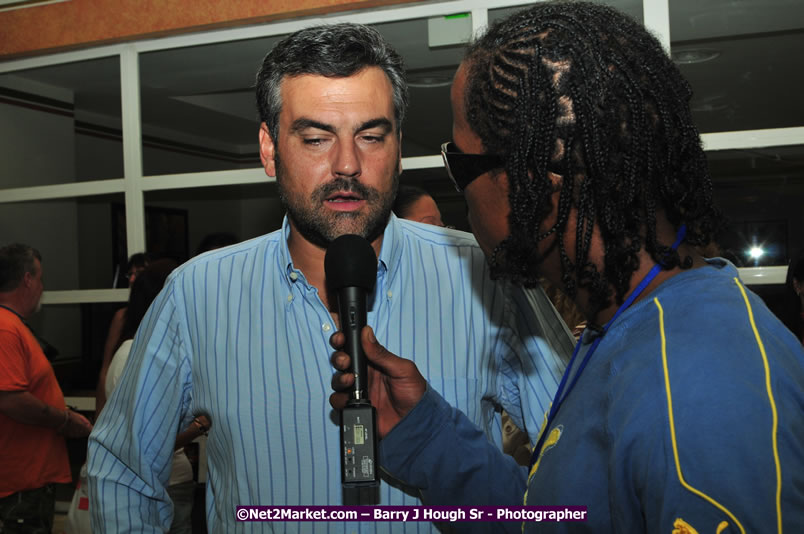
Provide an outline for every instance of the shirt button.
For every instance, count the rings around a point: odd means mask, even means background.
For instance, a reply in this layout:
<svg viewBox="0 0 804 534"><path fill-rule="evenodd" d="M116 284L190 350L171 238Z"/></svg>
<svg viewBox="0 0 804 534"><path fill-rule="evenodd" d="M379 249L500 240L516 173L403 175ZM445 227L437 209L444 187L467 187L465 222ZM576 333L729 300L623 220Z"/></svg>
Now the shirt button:
<svg viewBox="0 0 804 534"><path fill-rule="evenodd" d="M388 290L387 293L386 292L388 298L392 298L393 296L393 292L390 290Z"/></svg>
<svg viewBox="0 0 804 534"><path fill-rule="evenodd" d="M292 281L296 281L298 278L298 273L294 272L291 272L289 276Z"/></svg>
<svg viewBox="0 0 804 534"><path fill-rule="evenodd" d="M322 325L322 328L324 332L327 332L331 330L331 328L330 324L326 323Z"/></svg>
<svg viewBox="0 0 804 534"><path fill-rule="evenodd" d="M287 299L288 302L292 302L293 299L293 295L292 294L288 294Z"/></svg>

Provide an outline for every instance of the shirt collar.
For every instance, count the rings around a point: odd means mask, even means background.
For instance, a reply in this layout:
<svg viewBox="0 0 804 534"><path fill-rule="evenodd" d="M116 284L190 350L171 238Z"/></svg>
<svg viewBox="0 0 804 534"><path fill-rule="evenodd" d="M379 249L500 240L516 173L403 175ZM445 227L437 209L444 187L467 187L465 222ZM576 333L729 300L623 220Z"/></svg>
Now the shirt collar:
<svg viewBox="0 0 804 534"><path fill-rule="evenodd" d="M400 225L396 216L392 212L384 231L378 266L378 277L384 272L394 276L403 254L403 241L400 234ZM303 278L303 273L294 267L288 247L288 240L290 233L290 224L286 214L281 227L280 252L280 265L284 266L283 276L289 285Z"/></svg>
<svg viewBox="0 0 804 534"><path fill-rule="evenodd" d="M383 271L391 277L395 274L403 256L403 239L401 233L401 226L395 214L391 213L389 220L384 232L383 240L379 257L379 272Z"/></svg>
<svg viewBox="0 0 804 534"><path fill-rule="evenodd" d="M287 215L284 215L281 231L282 238L280 240L280 265L284 265L284 271L283 275L288 283L288 284L292 284L291 273L296 272L292 262L288 247L288 241L290 230L290 224Z"/></svg>
<svg viewBox="0 0 804 534"><path fill-rule="evenodd" d="M6 305L0 304L0 309L2 309L6 310L14 315L21 321L26 324L27 324L25 320L22 315L15 310L10 307Z"/></svg>

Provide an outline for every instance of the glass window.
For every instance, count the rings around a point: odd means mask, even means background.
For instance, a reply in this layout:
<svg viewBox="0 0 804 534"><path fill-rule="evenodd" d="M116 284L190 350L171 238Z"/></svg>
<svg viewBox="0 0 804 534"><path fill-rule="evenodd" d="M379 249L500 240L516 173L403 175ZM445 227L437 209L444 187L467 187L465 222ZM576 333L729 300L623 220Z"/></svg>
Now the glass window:
<svg viewBox="0 0 804 534"><path fill-rule="evenodd" d="M111 57L0 74L0 150L2 154L0 166L0 189L80 182L92 180L121 178L123 174L120 75L118 57ZM43 147L47 147L46 157L42 155Z"/></svg>
<svg viewBox="0 0 804 534"><path fill-rule="evenodd" d="M800 91L804 62L796 51L804 48L804 2L702 2L694 0L676 0L669 2L672 56L695 91L691 104L697 126L703 132L710 132L787 127L804 125L804 106L800 106Z"/></svg>
<svg viewBox="0 0 804 534"><path fill-rule="evenodd" d="M260 167L257 140L258 121L254 91L254 79L263 58L283 36L272 37L146 53L140 56L144 175L153 175ZM452 78L463 53L463 45L429 47L427 18L374 25L404 58L409 81L410 105L403 129L403 157L437 154L441 143L451 135L451 118L449 92Z"/></svg>
<svg viewBox="0 0 804 534"><path fill-rule="evenodd" d="M144 53L140 55L140 87L143 143L143 170L145 175L157 175L259 167L258 140L259 119L255 101L254 80L264 56L283 36L277 36Z"/></svg>
<svg viewBox="0 0 804 534"><path fill-rule="evenodd" d="M65 396L94 397L103 355L103 349L112 317L117 310L124 306L125 302L109 303L44 305L40 311L30 316L28 322L40 341L50 348L46 353L51 360L56 376Z"/></svg>
<svg viewBox="0 0 804 534"><path fill-rule="evenodd" d="M786 265L800 251L804 250L804 213L800 207L804 194L804 174L801 169L804 161L804 146L738 150L727 150L707 153L715 187L715 199L729 221L719 243L739 266L747 267L773 265Z"/></svg>
<svg viewBox="0 0 804 534"><path fill-rule="evenodd" d="M275 182L252 185L226 186L154 191L145 193L146 219L146 244L149 252L173 257L180 261L184 261L197 253L205 237L217 234L226 234L233 237L236 242L262 235L280 228L284 214L277 195ZM173 249L163 248L164 243L173 243ZM172 224L166 224L171 219Z"/></svg>
<svg viewBox="0 0 804 534"><path fill-rule="evenodd" d="M36 335L56 352L48 352L49 357L54 356L52 362L62 389L76 386L81 389L92 389L97 382L97 372L93 379L88 378L86 383L77 378L76 374L89 374L82 368L80 373L76 373L72 370L76 365L83 367L83 361L81 305L44 305L41 310L30 317L28 321Z"/></svg>
<svg viewBox="0 0 804 534"><path fill-rule="evenodd" d="M459 42L453 45L438 44L430 47L431 33L427 18L373 25L404 59L409 88L410 99L408 112L403 128L402 157L411 157L438 154L442 143L451 138L452 120L450 98L450 87L456 70L463 56L464 44ZM458 19L446 19L471 26L471 17L458 14ZM438 29L433 29L433 37L437 37ZM443 21L447 17L434 17Z"/></svg>
<svg viewBox="0 0 804 534"><path fill-rule="evenodd" d="M117 268L126 269L117 265L114 248L125 235L125 223L121 227L114 217L115 205L121 210L124 203L123 194L0 204L0 243L22 242L38 249L43 257L44 290L66 290L112 288Z"/></svg>

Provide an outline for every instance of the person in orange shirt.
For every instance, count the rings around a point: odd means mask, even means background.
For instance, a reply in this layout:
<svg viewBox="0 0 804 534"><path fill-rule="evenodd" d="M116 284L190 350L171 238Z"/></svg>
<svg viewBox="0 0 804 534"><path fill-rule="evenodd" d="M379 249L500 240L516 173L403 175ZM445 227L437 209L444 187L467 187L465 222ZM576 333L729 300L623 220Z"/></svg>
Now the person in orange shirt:
<svg viewBox="0 0 804 534"><path fill-rule="evenodd" d="M93 426L85 417L68 409L51 365L24 319L39 310L43 287L41 254L28 245L13 244L0 248L0 530L3 534L30 533L51 533L55 501L54 484L72 482L65 438L87 437Z"/></svg>

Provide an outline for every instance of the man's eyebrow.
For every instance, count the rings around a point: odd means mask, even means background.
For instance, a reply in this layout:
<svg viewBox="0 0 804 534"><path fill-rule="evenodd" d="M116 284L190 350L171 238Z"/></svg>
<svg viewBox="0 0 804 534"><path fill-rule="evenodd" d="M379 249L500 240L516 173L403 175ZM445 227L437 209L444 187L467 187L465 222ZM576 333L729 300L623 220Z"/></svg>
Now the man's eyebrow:
<svg viewBox="0 0 804 534"><path fill-rule="evenodd" d="M380 118L376 118L365 122L360 125L355 129L355 133L356 133L370 129L379 127L383 129L383 133L387 133L393 130L393 124L386 118L382 117Z"/></svg>
<svg viewBox="0 0 804 534"><path fill-rule="evenodd" d="M309 128L313 128L325 131L331 133L336 133L335 128L331 125L323 123L307 118L301 118L296 120L291 124L290 131L292 134Z"/></svg>

